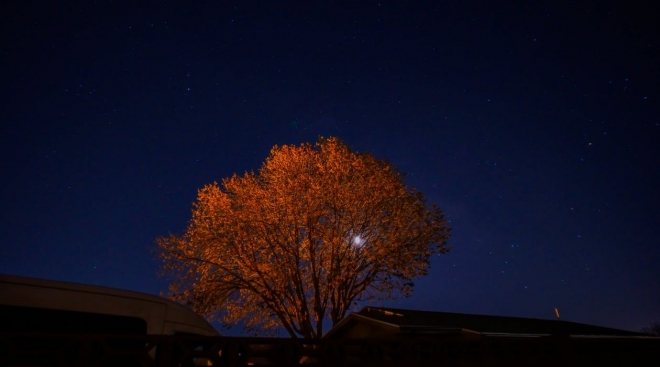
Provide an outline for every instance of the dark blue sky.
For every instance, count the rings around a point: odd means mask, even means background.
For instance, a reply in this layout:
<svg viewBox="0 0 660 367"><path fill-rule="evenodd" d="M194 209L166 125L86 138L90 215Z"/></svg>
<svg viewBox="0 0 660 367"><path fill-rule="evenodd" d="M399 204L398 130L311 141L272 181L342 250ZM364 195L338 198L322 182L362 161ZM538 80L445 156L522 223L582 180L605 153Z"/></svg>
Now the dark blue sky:
<svg viewBox="0 0 660 367"><path fill-rule="evenodd" d="M407 180L443 209L453 228L450 253L433 259L430 274L418 282L413 296L384 306L456 312L552 318L556 306L566 320L636 330L660 318L660 65L660 15L646 8L616 1L487 3L482 1L435 2L341 1L230 2L196 4L163 2L11 1L1 4L1 108L2 210L0 272L124 288L157 294L167 289L168 280L157 275L160 264L151 252L156 237L184 231L198 187L234 174L257 169L273 145L314 142L319 135L338 137L357 150L388 159L408 174Z"/></svg>

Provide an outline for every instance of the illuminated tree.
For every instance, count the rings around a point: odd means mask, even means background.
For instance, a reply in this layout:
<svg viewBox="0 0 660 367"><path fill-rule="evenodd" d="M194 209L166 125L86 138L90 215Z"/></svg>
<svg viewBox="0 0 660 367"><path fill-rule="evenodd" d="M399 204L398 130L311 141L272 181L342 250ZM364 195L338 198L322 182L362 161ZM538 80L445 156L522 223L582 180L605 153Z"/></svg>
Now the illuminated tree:
<svg viewBox="0 0 660 367"><path fill-rule="evenodd" d="M224 179L221 185L214 183L200 189L187 230L182 236L171 235L157 239L167 272L174 273L177 280L170 285L171 298L190 304L197 312L220 320L225 327L241 323L252 331L284 327L292 337L320 338L323 333L323 319L329 319L335 325L345 316L354 302L392 299L399 295L410 296L413 289L413 279L427 274L431 255L448 252L449 229L441 211L435 204L427 208L422 194L406 187L402 176L392 164L366 153L354 152L336 138L321 139L315 145L275 146L259 171Z"/></svg>

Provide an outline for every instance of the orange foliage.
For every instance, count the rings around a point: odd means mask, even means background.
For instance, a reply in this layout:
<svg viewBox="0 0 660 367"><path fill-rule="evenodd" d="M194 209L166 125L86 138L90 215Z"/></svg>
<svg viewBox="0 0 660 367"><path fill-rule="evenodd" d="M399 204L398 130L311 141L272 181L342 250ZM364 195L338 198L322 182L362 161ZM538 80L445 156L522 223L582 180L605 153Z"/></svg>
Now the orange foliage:
<svg viewBox="0 0 660 367"><path fill-rule="evenodd" d="M251 330L266 330L282 326L294 337L320 338L323 333L323 320L329 318L334 326L346 315L352 302L394 298L398 295L410 296L413 286L412 279L426 275L431 255L448 251L449 228L439 208L426 206L422 194L406 187L402 176L393 165L368 154L353 152L336 138L321 139L315 145L275 146L258 173L247 173L207 185L199 190L192 217L185 235L157 238L166 269L177 274L178 280L170 285L172 298L190 304L197 311L210 317L216 314L226 326L242 322Z"/></svg>

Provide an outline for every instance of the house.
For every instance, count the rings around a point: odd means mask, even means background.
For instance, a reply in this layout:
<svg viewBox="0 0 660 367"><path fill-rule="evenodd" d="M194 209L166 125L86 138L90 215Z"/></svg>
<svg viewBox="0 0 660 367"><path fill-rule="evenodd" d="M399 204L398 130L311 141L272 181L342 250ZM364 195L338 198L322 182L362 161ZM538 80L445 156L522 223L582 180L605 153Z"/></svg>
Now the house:
<svg viewBox="0 0 660 367"><path fill-rule="evenodd" d="M341 346L338 357L345 365L378 366L435 366L439 365L456 366L569 366L598 365L619 366L636 365L660 359L660 339L633 332L560 320L544 320L540 319L398 309L377 307L366 307L359 312L350 314L331 329L323 338L329 350L333 350L333 343Z"/></svg>
<svg viewBox="0 0 660 367"><path fill-rule="evenodd" d="M323 337L327 339L340 338L396 338L427 337L431 336L440 337L457 337L465 339L478 339L484 336L571 336L641 336L642 334L633 332L560 320L550 320L527 318L441 312L410 310L376 307L365 307L360 312L350 314L341 321Z"/></svg>

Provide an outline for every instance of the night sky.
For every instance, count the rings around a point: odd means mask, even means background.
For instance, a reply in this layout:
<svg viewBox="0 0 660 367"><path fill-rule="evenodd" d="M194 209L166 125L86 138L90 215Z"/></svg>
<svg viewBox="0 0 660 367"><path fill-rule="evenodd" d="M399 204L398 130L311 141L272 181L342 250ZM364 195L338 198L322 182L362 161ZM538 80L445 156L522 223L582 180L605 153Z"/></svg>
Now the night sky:
<svg viewBox="0 0 660 367"><path fill-rule="evenodd" d="M0 273L87 283L158 294L167 290L168 279L159 276L160 262L153 252L156 237L185 231L198 188L231 175L258 169L273 145L315 142L318 136L336 136L354 149L388 159L408 175L405 179L441 207L453 226L450 253L433 258L429 275L417 281L413 296L377 306L554 319L556 306L565 320L639 331L660 316L660 13L621 1L547 1L510 3L478 1L362 1L323 1L199 2L5 1L0 7L2 206Z"/></svg>

